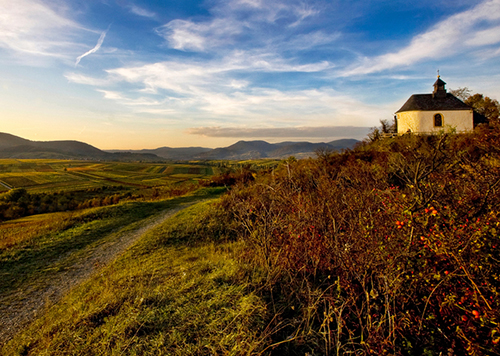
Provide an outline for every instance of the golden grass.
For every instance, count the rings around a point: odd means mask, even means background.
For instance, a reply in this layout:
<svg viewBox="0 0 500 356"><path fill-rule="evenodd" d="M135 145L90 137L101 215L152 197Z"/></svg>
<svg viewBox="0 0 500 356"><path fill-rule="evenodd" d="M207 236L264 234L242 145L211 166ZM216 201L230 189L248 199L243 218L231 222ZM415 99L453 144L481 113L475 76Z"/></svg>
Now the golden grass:
<svg viewBox="0 0 500 356"><path fill-rule="evenodd" d="M268 313L265 302L251 290L251 272L245 271L236 259L241 247L240 242L203 242L199 240L206 231L206 220L197 218L201 212L205 218L211 209L209 203L201 203L179 214L148 233L124 255L66 296L62 301L54 305L40 318L13 339L2 349L3 355L120 355L254 355L263 349L266 339L262 332Z"/></svg>
<svg viewBox="0 0 500 356"><path fill-rule="evenodd" d="M60 229L70 223L71 217L76 214L73 212L60 212L58 213L52 213L36 215L10 221L0 223L0 249L7 249L19 244L24 243L37 237Z"/></svg>

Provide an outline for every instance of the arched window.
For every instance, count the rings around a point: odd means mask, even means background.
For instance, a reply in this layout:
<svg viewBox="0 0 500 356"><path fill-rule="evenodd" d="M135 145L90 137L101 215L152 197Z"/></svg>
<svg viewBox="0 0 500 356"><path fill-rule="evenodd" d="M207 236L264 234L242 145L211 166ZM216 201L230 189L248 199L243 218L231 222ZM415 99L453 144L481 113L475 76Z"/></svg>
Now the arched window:
<svg viewBox="0 0 500 356"><path fill-rule="evenodd" d="M443 125L443 119L441 114L438 114L434 115L434 126L437 127L442 127Z"/></svg>

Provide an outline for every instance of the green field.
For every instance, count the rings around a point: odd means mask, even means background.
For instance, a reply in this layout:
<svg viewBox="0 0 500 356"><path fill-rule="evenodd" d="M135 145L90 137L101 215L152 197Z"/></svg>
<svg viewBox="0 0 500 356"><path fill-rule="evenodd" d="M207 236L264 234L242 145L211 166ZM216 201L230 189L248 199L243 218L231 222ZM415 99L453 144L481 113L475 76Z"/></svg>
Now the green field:
<svg viewBox="0 0 500 356"><path fill-rule="evenodd" d="M33 193L61 191L69 191L107 186L122 186L132 188L151 188L186 182L196 183L200 179L206 179L215 173L210 165L194 164L171 164L99 162L60 160L54 160L0 159L0 182L5 184L12 188L24 188ZM0 192L8 190L4 185L0 185Z"/></svg>
<svg viewBox="0 0 500 356"><path fill-rule="evenodd" d="M165 199L186 194L204 186L226 186L232 183L226 174L241 175L243 171L254 171L267 167L277 161L250 161L244 162L224 161L191 162L173 163L109 162L77 160L35 159L0 159L0 221L10 220L26 216L47 213L79 210L87 208L116 204L121 201L141 201ZM226 180L212 181L213 176L226 175Z"/></svg>

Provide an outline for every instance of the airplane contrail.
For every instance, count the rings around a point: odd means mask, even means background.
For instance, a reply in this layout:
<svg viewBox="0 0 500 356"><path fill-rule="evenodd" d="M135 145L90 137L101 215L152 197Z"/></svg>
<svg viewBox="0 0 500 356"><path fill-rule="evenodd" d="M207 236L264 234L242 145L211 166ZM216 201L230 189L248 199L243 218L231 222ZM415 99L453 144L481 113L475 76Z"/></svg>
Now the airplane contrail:
<svg viewBox="0 0 500 356"><path fill-rule="evenodd" d="M78 65L82 58L83 58L98 51L100 48L102 44L111 25L107 27L109 28L108 29L102 32L95 47L78 57L77 58L75 63L75 67Z"/></svg>

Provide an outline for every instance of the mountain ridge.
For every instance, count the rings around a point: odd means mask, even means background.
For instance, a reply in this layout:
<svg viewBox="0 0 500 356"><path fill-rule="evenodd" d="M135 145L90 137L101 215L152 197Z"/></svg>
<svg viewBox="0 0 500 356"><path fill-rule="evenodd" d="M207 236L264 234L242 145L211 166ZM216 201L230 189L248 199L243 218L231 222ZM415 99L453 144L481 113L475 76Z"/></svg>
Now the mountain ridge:
<svg viewBox="0 0 500 356"><path fill-rule="evenodd" d="M76 159L99 160L108 160L119 161L123 160L132 161L149 161L160 160L158 156L147 154L131 154L126 152L118 154L106 152L84 142L74 140L42 141L33 141L10 134L0 132L0 158L29 159L41 159L45 158L52 159Z"/></svg>
<svg viewBox="0 0 500 356"><path fill-rule="evenodd" d="M269 143L262 140L245 141L241 140L229 146L212 149L201 147L187 147L173 148L165 146L154 149L128 150L102 150L84 142L72 140L50 141L33 141L10 134L0 132L0 158L26 159L31 158L72 159L106 160L119 161L154 161L177 160L240 160L268 158L273 159L282 159L291 156L298 158L314 157L317 150L324 149L335 151L352 148L359 141L354 139L341 139L326 143L294 142Z"/></svg>

